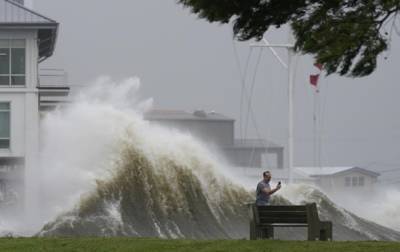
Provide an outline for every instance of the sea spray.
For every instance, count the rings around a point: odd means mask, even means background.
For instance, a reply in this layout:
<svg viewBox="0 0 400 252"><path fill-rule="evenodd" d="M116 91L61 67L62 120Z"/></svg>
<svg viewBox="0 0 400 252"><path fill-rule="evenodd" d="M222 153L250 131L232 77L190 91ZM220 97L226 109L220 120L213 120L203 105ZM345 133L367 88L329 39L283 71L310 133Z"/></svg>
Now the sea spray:
<svg viewBox="0 0 400 252"><path fill-rule="evenodd" d="M374 223L370 220L364 219L347 210L333 202L329 197L316 187L304 184L299 184L284 188L281 192L281 195L295 204L304 204L313 202L317 203L319 214L322 219L333 221L334 238L339 239L346 239L354 240L360 239L375 240L399 240L400 234L397 232Z"/></svg>
<svg viewBox="0 0 400 252"><path fill-rule="evenodd" d="M134 96L138 87L138 79L131 79L121 84L114 83L105 78L101 78L97 83L83 92L78 93L73 103L64 109L55 111L45 115L42 121L42 143L43 147L41 155L42 172L43 176L36 179L42 184L41 207L42 216L40 225L49 219L54 217L62 211L72 208L84 194L95 188L95 179L109 177L112 157L115 153L116 140L120 138L127 125L133 122L129 118L134 116L138 113L135 109L144 107L149 101L138 103ZM126 98L131 94L131 99Z"/></svg>
<svg viewBox="0 0 400 252"><path fill-rule="evenodd" d="M126 97L126 93L135 98L138 87L137 80L128 80L120 84L110 83L104 78L100 86L82 93L74 104L61 111L50 114L44 121L52 141L67 147L63 150L68 152L67 158L63 160L62 152L58 152L56 162L65 172L71 172L74 176L65 176L64 181L75 183L73 190L65 190L62 199L70 197L71 201L58 201L58 206L65 212L52 219L38 234L44 236L115 236L119 235L134 236L149 236L173 238L242 238L248 236L248 217L244 203L254 201L254 192L249 192L227 178L227 168L206 146L191 136L172 129L166 129L143 120L142 114L149 106L150 102L139 103L137 99ZM359 218L339 208L317 189L304 187L291 190L302 196L302 200L291 199L296 203L317 202L322 219L334 220L334 239L350 240L367 239L399 239L399 234ZM282 238L302 239L305 232L290 229L281 231L277 229L277 235ZM291 204L277 194L273 198L273 204ZM46 155L52 157L57 146L49 144ZM58 176L49 176L62 184L60 188L66 187ZM82 145L74 146L78 140L82 140ZM59 192L50 190L51 193L60 195ZM348 226L350 220L354 222L352 226Z"/></svg>
<svg viewBox="0 0 400 252"><path fill-rule="evenodd" d="M329 192L328 195L334 202L359 216L396 230L400 232L400 190L395 188L386 187L381 184L376 184L374 189L369 191L356 194L349 193L347 194L338 194L334 192Z"/></svg>
<svg viewBox="0 0 400 252"><path fill-rule="evenodd" d="M202 144L191 136L171 129L166 129L143 120L142 113L149 108L150 101L140 102L136 99L138 84L137 79L131 79L118 84L112 82L108 79L102 78L97 85L77 95L74 103L62 110L53 112L46 116L43 123L44 139L45 146L42 157L45 173L43 187L46 211L44 220L48 220L68 209L76 209L77 216L69 215L61 215L64 221L71 222L78 219L83 226L98 225L104 224L102 229L106 235L148 235L166 237L188 237L206 237L218 233L218 237L229 237L224 228L232 225L230 216L236 216L239 223L247 218L246 210L243 204L251 199L250 194L225 178L226 172L224 165ZM108 218L117 223L122 218L124 225L110 225ZM82 228L83 232L90 232L90 228ZM114 226L110 231L106 226ZM116 217L118 210L121 217Z"/></svg>
<svg viewBox="0 0 400 252"><path fill-rule="evenodd" d="M41 216L35 219L36 225L28 227L15 216L16 222L2 221L14 234L22 233L27 234L26 229L32 234L40 230L38 235L47 236L75 236L79 235L102 236L150 236L172 238L242 238L248 236L248 217L244 203L254 201L254 192L245 190L242 186L228 178L230 169L207 146L191 136L172 129L167 129L143 120L143 113L151 107L152 100L141 100L138 96L139 81L133 78L119 83L112 82L109 78L100 78L95 84L75 96L71 104L43 116L41 138L43 148L41 154L41 171L35 179L41 185L40 206ZM350 240L369 239L400 239L400 234L342 211L321 192L314 189L295 190L298 195L303 195L303 202L312 201L318 202L321 218L334 221L334 239ZM278 238L304 239L304 232L300 230L276 230ZM279 194L273 197L273 204L291 204ZM348 215L354 220L353 226L348 226Z"/></svg>
<svg viewBox="0 0 400 252"><path fill-rule="evenodd" d="M188 167L161 155L159 161L154 160L150 161L142 152L129 144L125 144L121 152L121 158L117 165L113 178L106 181L97 181L97 190L89 197L81 201L79 206L72 212L66 215L74 216L66 222L62 219L44 227L41 235L112 235L151 236L175 238L179 237L198 238L227 238L233 236L231 230L236 230L232 226L231 220L236 219L237 227L244 227L247 222L247 214L243 203L250 198L248 193L242 189L236 187L229 183L225 183L216 179L199 181L193 170L207 170L207 167L201 167L204 163L194 159ZM106 207L114 202L119 202L119 208L122 218L123 225L117 226L111 226L109 222L105 221L109 215ZM212 194L224 194L216 202ZM165 176L167 171L170 176ZM242 231L237 233L246 233Z"/></svg>

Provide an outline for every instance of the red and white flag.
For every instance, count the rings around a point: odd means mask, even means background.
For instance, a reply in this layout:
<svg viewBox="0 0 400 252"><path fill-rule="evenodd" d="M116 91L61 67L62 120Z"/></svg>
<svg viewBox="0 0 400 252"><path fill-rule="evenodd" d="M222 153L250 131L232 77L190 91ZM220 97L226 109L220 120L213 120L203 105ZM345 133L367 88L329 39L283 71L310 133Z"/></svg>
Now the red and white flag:
<svg viewBox="0 0 400 252"><path fill-rule="evenodd" d="M314 66L319 69L318 73L315 74L311 74L310 77L310 84L316 87L316 88L318 87L318 83L319 77L321 73L323 66L323 65L319 63L315 63Z"/></svg>
<svg viewBox="0 0 400 252"><path fill-rule="evenodd" d="M319 77L320 74L313 74L315 75L310 75L310 84L316 87L317 87L318 83Z"/></svg>

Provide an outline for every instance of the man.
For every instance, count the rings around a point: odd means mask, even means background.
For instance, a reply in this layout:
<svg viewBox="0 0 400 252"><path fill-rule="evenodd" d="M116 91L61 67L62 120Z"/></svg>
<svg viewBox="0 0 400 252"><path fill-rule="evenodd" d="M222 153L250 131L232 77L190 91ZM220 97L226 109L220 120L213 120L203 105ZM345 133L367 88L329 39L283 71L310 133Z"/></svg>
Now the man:
<svg viewBox="0 0 400 252"><path fill-rule="evenodd" d="M270 197L270 196L281 188L281 186L280 181L276 187L277 188L272 189L269 183L271 179L271 174L269 171L265 171L264 173L263 171L263 180L258 183L256 191L256 205L258 206L262 206L269 205Z"/></svg>

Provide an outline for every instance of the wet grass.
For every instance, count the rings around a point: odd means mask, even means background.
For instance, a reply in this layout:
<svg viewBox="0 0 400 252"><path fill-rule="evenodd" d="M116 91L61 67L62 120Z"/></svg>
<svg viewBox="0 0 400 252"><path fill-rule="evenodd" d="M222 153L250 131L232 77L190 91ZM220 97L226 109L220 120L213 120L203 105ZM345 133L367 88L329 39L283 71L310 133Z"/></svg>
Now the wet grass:
<svg viewBox="0 0 400 252"><path fill-rule="evenodd" d="M128 251L137 252L141 251L152 252L169 252L184 252L199 251L206 252L210 251L223 252L233 252L237 251L250 252L276 252L337 252L367 252L371 251L382 252L396 252L400 251L400 243L394 242L378 242L374 241L358 242L323 242L289 241L265 240L260 241L236 240L195 241L191 240L174 240L129 238L2 238L0 241L0 251L97 251Z"/></svg>

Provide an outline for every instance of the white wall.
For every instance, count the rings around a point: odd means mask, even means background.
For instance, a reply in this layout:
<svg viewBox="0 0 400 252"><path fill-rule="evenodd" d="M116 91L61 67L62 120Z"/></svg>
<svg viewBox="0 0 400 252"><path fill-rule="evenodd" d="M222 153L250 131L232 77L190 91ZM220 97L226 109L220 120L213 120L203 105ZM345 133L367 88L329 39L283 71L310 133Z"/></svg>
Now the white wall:
<svg viewBox="0 0 400 252"><path fill-rule="evenodd" d="M26 155L27 149L27 144L37 144L27 141L26 136L27 132L36 131L36 124L38 124L38 120L36 115L38 112L38 92L36 87L37 85L37 70L38 52L36 36L37 31L23 31L1 30L0 28L0 39L26 39L26 87L0 87L0 101L8 101L11 105L11 123L10 150L0 150L0 157L10 156L11 157L21 157ZM27 105L26 97L28 96L34 96L29 100L35 100Z"/></svg>
<svg viewBox="0 0 400 252"><path fill-rule="evenodd" d="M37 30L25 31L0 30L0 39L26 39L26 83L25 87L0 87L0 101L9 101L11 104L11 122L10 149L0 151L0 157L23 157L25 160L25 165L23 173L24 186L25 192L24 196L25 200L25 208L27 215L27 220L34 220L37 215L37 199L39 192L38 183L33 180L40 173L39 166L39 97L37 88L38 72L38 57L37 34Z"/></svg>

